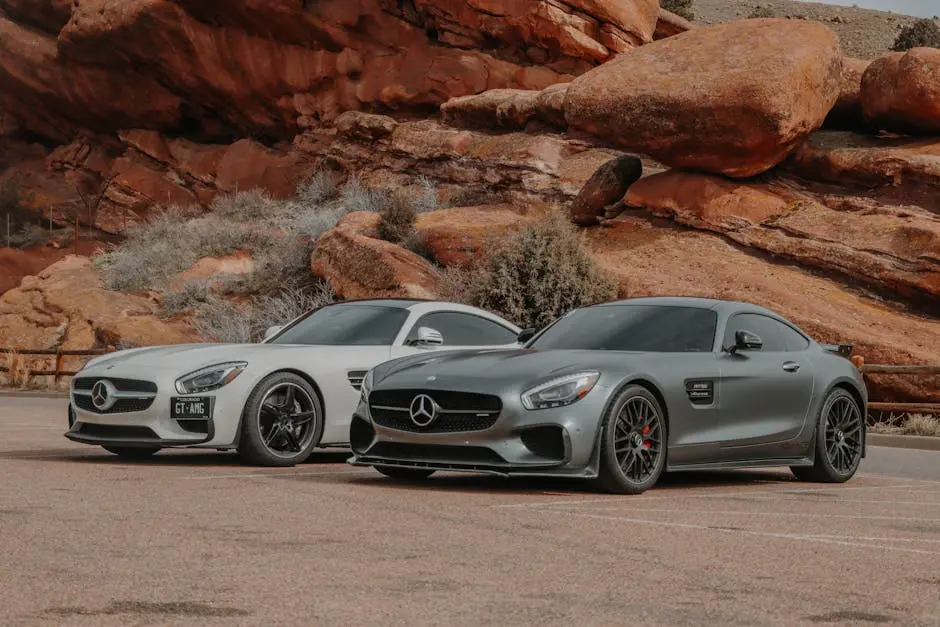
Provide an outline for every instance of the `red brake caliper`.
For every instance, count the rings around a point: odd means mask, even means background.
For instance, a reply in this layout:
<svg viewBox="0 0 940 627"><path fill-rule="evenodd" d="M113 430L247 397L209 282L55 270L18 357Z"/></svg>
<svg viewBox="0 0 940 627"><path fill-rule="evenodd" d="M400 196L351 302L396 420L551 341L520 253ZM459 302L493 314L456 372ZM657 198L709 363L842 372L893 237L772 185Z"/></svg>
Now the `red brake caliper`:
<svg viewBox="0 0 940 627"><path fill-rule="evenodd" d="M647 436L651 430L651 426L647 425L643 428L642 434L643 436ZM646 449L650 449L651 447L651 441L647 440L644 440L644 448Z"/></svg>

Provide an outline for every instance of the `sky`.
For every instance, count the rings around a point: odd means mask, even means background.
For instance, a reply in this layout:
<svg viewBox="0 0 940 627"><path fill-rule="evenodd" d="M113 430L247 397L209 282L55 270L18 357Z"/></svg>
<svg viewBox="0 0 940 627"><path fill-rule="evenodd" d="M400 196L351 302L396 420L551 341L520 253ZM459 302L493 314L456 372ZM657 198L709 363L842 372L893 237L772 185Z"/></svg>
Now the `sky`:
<svg viewBox="0 0 940 627"><path fill-rule="evenodd" d="M864 8L908 14L923 17L932 17L940 14L940 0L814 0L827 4L847 6L856 5L860 8Z"/></svg>

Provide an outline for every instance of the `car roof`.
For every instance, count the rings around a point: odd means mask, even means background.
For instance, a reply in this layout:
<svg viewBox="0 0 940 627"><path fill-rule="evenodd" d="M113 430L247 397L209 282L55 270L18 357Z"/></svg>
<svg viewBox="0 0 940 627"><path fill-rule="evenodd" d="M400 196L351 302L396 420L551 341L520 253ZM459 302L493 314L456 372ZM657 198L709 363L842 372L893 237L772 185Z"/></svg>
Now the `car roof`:
<svg viewBox="0 0 940 627"><path fill-rule="evenodd" d="M393 308L408 309L420 304L432 302L437 302L424 299L398 298L389 297L388 298L368 299L353 299L336 301L334 304L369 305Z"/></svg>
<svg viewBox="0 0 940 627"><path fill-rule="evenodd" d="M627 299L602 303L594 306L601 307L607 306L640 305L648 305L678 307L688 307L723 311L727 313L738 312L748 312L769 314L775 317L781 317L777 313L754 304L741 301L696 297L661 296L657 297L644 297Z"/></svg>

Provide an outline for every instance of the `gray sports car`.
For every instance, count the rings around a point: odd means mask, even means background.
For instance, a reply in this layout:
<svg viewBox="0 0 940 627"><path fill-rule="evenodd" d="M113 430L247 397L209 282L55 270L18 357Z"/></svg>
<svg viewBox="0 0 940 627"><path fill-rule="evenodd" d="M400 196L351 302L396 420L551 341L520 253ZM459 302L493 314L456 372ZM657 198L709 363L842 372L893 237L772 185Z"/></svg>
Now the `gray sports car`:
<svg viewBox="0 0 940 627"><path fill-rule="evenodd" d="M523 331L521 349L438 352L389 361L372 369L363 380L361 399L350 426L351 464L372 466L388 477L424 479L438 470L479 472L511 476L551 476L593 479L603 491L634 494L650 489L665 471L786 466L802 481L844 482L854 475L864 454L867 393L861 374L850 360L851 345L820 345L788 320L764 308L745 303L691 298L640 298L572 310L540 332Z"/></svg>

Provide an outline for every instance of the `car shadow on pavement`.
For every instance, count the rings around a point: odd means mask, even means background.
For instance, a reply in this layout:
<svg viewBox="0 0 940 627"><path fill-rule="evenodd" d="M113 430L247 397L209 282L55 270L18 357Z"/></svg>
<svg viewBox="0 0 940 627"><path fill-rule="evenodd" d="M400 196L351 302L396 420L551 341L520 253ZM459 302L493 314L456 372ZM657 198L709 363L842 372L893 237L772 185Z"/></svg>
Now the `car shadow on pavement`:
<svg viewBox="0 0 940 627"><path fill-rule="evenodd" d="M598 494L591 480L559 478L510 478L487 475L461 475L447 474L437 475L425 480L411 481L387 478L376 472L375 476L367 475L346 479L347 483L379 486L394 489L445 491L525 493L545 493ZM759 471L749 470L667 473L650 492L677 491L693 489L785 484L796 480L787 470L772 469Z"/></svg>
<svg viewBox="0 0 940 627"><path fill-rule="evenodd" d="M165 450L147 458L137 460L122 458L99 449L60 448L62 449L43 449L0 451L0 459L31 461L60 462L92 464L110 464L148 466L192 466L237 467L256 470L263 467L243 464L235 452L191 449ZM316 451L307 461L293 468L301 468L312 465L343 464L350 455L345 451Z"/></svg>

